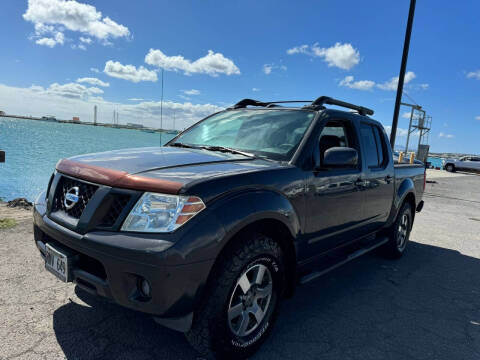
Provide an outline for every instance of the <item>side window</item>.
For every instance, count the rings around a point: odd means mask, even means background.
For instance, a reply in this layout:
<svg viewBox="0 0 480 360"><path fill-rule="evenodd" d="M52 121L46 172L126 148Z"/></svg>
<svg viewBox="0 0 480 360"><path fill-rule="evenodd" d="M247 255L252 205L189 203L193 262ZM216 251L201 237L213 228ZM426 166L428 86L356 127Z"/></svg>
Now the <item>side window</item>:
<svg viewBox="0 0 480 360"><path fill-rule="evenodd" d="M354 132L349 121L337 121L332 121L328 122L322 130L319 141L320 162L322 165L325 151L333 147L349 147L354 148L358 150L357 142L354 136Z"/></svg>
<svg viewBox="0 0 480 360"><path fill-rule="evenodd" d="M379 167L379 159L377 149L376 141L373 127L369 124L361 123L360 129L361 133L362 141L365 147L365 156L367 161L367 165L369 168L374 167Z"/></svg>
<svg viewBox="0 0 480 360"><path fill-rule="evenodd" d="M378 126L374 126L375 137L377 146L377 150L379 162L379 166L384 166L386 162L387 154L387 150L385 142L385 138L383 133L379 128Z"/></svg>

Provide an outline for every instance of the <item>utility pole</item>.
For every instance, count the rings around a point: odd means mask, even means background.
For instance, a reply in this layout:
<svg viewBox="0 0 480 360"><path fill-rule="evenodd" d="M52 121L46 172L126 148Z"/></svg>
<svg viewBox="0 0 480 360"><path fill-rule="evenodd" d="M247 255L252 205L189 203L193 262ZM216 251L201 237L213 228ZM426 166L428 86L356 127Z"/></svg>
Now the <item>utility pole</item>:
<svg viewBox="0 0 480 360"><path fill-rule="evenodd" d="M163 123L163 103L164 85L164 70L162 67L162 71L161 88L161 117L160 136L160 146L162 146L162 141Z"/></svg>
<svg viewBox="0 0 480 360"><path fill-rule="evenodd" d="M408 57L409 48L414 15L416 3L416 0L411 0L410 5L406 30L401 64L396 97L394 112L393 116L391 132L390 137L390 143L393 151L394 149L398 121L401 100L403 91L404 79Z"/></svg>

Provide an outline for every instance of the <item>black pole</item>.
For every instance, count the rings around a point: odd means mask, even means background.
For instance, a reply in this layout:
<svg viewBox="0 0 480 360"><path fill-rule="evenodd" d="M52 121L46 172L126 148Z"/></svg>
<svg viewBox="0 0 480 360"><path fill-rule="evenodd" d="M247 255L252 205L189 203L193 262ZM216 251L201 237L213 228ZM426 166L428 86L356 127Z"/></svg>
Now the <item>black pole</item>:
<svg viewBox="0 0 480 360"><path fill-rule="evenodd" d="M401 64L398 84L393 118L391 131L390 138L390 143L393 150L394 150L395 141L398 122L399 113L401 100L403 91L404 79L406 68L408 56L411 34L416 2L416 0L411 0L410 3L407 25L405 36L403 51Z"/></svg>

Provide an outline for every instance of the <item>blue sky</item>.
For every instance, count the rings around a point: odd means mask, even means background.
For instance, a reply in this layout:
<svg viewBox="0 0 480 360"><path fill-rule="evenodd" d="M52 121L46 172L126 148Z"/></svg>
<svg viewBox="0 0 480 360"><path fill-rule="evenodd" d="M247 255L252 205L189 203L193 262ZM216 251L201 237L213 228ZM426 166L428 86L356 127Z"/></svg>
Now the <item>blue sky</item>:
<svg viewBox="0 0 480 360"><path fill-rule="evenodd" d="M94 103L99 107L99 121L110 122L114 108L120 113L120 122L140 122L150 126L159 126L159 104L161 89L161 69L164 68L164 126L172 128L174 112L177 128L181 128L216 110L246 97L264 100L293 99L313 99L323 94L373 108L377 119L387 126L391 124L395 95L395 78L398 74L409 1L245 1L239 2L215 1L124 1L2 0L0 7L3 16L0 25L2 55L0 59L0 111L30 115L53 114L62 119L77 116L86 121L92 120ZM403 101L419 103L432 116L431 151L480 153L477 139L480 134L480 56L478 18L480 2L466 2L459 6L450 1L423 2L418 1L407 69L409 73ZM401 117L397 144L404 145L408 119ZM402 107L401 116L409 109Z"/></svg>

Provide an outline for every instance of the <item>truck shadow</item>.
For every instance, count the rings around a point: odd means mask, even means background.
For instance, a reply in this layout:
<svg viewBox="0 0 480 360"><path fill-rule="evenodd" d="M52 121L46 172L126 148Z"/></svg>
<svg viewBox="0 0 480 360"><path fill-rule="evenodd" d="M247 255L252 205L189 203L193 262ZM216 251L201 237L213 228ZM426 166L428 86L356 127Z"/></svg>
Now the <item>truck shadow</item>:
<svg viewBox="0 0 480 360"><path fill-rule="evenodd" d="M273 333L254 358L259 359L406 359L416 358L455 359L480 359L480 259L463 255L457 251L422 244L411 241L405 257L396 261L386 260L375 254L370 254L340 268L318 280L299 288L292 299L285 301ZM58 341L67 359L194 359L198 357L189 346L183 335L159 326L148 316L125 309L77 289L76 294L86 305L71 301L54 312L54 329Z"/></svg>

